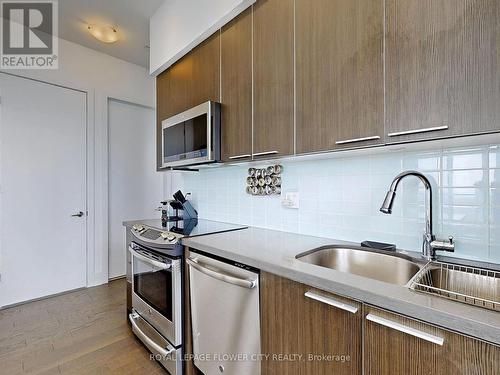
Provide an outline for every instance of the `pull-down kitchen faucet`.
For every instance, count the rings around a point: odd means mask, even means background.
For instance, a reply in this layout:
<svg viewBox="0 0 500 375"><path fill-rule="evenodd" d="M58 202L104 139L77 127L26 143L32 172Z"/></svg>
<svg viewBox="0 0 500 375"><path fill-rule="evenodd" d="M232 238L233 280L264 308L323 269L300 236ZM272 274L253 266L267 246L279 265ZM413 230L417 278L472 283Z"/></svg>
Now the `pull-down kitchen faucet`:
<svg viewBox="0 0 500 375"><path fill-rule="evenodd" d="M396 176L393 181L380 209L381 213L392 214L392 208L396 194L397 187L402 179L408 176L414 176L419 178L425 186L426 224L425 232L423 236L422 255L429 260L435 259L436 255L436 251L446 251L453 252L454 248L453 237L450 236L448 240L436 240L436 239L433 233L432 218L432 188L430 182L422 173L415 171L405 171Z"/></svg>

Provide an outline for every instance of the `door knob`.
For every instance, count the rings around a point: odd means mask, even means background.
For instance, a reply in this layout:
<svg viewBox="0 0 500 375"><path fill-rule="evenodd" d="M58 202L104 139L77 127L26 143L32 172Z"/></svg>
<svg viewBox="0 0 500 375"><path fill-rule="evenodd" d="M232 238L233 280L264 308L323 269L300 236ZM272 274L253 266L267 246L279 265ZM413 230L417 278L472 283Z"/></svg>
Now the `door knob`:
<svg viewBox="0 0 500 375"><path fill-rule="evenodd" d="M84 215L85 214L81 211L77 212L79 213L73 214L72 213L71 217L83 217Z"/></svg>

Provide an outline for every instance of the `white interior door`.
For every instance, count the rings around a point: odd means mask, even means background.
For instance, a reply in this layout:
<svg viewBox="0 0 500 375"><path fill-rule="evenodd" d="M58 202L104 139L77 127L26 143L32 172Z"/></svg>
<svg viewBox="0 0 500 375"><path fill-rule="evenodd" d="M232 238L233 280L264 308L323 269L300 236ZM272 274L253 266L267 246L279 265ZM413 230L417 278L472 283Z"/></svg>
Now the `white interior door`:
<svg viewBox="0 0 500 375"><path fill-rule="evenodd" d="M128 220L146 219L160 216L153 210L159 206L163 196L163 183L161 174L156 172L155 139L155 113L153 109L116 100L108 100L109 173L108 215L109 267L109 277L113 278L125 275L126 269L126 247L125 230L121 222Z"/></svg>
<svg viewBox="0 0 500 375"><path fill-rule="evenodd" d="M86 213L86 93L0 73L1 116L0 129L1 156L0 161L0 212L1 222L0 243L1 256L0 307L86 286L86 216L71 216L81 211Z"/></svg>

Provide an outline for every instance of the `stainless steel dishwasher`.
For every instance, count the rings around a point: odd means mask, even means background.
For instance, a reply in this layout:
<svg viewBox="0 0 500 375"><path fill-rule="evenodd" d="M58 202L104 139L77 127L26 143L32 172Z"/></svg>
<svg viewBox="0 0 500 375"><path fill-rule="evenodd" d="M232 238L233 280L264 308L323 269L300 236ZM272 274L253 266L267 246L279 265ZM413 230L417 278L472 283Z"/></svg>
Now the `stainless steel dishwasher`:
<svg viewBox="0 0 500 375"><path fill-rule="evenodd" d="M259 276L258 271L249 267L233 262L216 259L193 252L186 258L189 267L191 307L194 365L206 375L218 375L222 374L237 375L257 375L261 374L260 365L260 352Z"/></svg>

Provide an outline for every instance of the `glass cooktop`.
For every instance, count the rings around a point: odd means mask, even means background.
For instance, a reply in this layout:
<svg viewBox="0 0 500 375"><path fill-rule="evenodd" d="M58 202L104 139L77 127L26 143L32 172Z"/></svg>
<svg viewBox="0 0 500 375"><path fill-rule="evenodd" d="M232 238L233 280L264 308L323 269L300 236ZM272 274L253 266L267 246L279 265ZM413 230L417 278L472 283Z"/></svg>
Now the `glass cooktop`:
<svg viewBox="0 0 500 375"><path fill-rule="evenodd" d="M168 221L166 227L162 227L161 220L145 220L137 222L137 224L141 224L163 231L168 231L182 235L186 237L193 237L224 232L238 230L247 228L247 226L200 219L180 220Z"/></svg>

